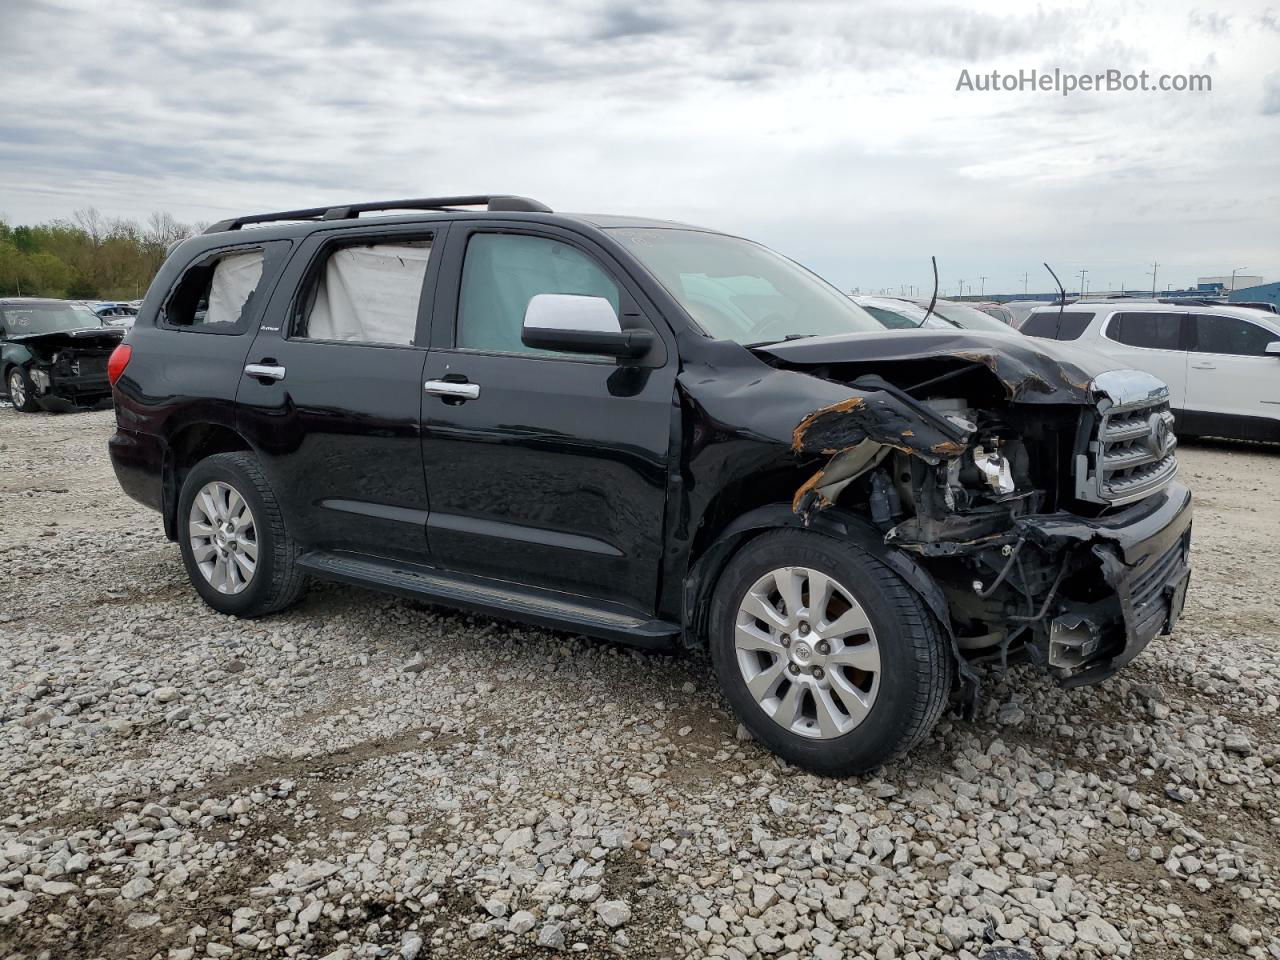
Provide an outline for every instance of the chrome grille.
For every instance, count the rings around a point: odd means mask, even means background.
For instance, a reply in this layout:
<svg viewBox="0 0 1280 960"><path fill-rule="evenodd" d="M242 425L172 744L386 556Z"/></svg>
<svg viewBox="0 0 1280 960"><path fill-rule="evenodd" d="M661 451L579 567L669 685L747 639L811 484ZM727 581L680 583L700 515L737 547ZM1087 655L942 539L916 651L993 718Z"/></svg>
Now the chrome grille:
<svg viewBox="0 0 1280 960"><path fill-rule="evenodd" d="M1115 405L1105 394L1099 402L1095 429L1085 452L1077 456L1076 484L1078 497L1087 501L1106 504L1125 504L1149 495L1164 487L1177 471L1176 440L1173 431L1174 417L1167 398L1167 390L1161 389L1140 397L1124 397L1125 403Z"/></svg>

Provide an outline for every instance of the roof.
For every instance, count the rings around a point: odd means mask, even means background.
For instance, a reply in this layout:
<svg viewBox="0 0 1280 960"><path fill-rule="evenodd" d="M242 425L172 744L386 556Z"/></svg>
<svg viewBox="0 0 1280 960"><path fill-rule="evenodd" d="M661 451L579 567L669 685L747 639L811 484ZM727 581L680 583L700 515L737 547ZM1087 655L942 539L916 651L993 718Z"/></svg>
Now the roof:
<svg viewBox="0 0 1280 960"><path fill-rule="evenodd" d="M1255 321L1261 318L1270 318L1273 323L1279 318L1262 310L1229 304L1192 301L1186 303L1123 299L1108 299L1104 300L1077 301L1060 308L1055 304L1036 308L1032 313L1067 312L1096 311L1100 308L1121 309L1127 312L1169 312L1184 313L1191 310L1210 311L1247 320Z"/></svg>
<svg viewBox="0 0 1280 960"><path fill-rule="evenodd" d="M219 221L203 231L206 235L239 231L247 227L262 229L274 226L278 232L271 235L295 235L323 225L335 225L365 219L361 214L378 214L378 223L409 223L456 217L460 213L473 217L494 216L503 219L529 219L541 222L571 221L589 224L601 229L633 227L703 230L692 225L649 218L601 214L580 214L558 213L539 201L513 195L493 194L364 202L298 209L269 213L248 214Z"/></svg>
<svg viewBox="0 0 1280 960"><path fill-rule="evenodd" d="M64 303L68 302L77 303L81 303L81 301L67 301L59 298L39 297L0 297L0 305L18 305L32 303Z"/></svg>

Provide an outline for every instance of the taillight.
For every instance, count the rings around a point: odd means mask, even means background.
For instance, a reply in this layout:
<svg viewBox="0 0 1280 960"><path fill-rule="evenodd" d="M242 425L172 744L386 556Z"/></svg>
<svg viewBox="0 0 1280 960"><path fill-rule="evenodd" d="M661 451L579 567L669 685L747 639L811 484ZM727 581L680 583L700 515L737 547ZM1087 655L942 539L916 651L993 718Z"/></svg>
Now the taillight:
<svg viewBox="0 0 1280 960"><path fill-rule="evenodd" d="M107 365L107 374L110 385L114 386L122 375L131 358L132 350L130 345L122 343L115 348L109 358Z"/></svg>

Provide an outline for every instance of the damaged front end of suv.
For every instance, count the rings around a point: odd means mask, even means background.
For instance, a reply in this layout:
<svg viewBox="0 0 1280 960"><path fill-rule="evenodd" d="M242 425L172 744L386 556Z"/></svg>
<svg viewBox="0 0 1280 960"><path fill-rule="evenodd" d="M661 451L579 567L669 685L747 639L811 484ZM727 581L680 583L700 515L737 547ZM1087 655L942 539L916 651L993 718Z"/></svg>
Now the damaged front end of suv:
<svg viewBox="0 0 1280 960"><path fill-rule="evenodd" d="M879 554L922 592L947 632L972 699L978 695L974 663L1032 661L1067 686L1101 681L1135 657L1153 637L1173 630L1189 580L1190 492L1174 479L1177 467L1167 387L1140 371L1108 369L1102 357L1005 335L919 331L909 336L881 334L810 338L753 348L753 353L774 372L754 379L745 393L763 391L772 376L804 375L805 382L789 380L785 391L828 398L793 423L790 453L813 468L792 493L792 512L805 526L875 536ZM781 425L776 415L754 417L755 435L776 434Z"/></svg>

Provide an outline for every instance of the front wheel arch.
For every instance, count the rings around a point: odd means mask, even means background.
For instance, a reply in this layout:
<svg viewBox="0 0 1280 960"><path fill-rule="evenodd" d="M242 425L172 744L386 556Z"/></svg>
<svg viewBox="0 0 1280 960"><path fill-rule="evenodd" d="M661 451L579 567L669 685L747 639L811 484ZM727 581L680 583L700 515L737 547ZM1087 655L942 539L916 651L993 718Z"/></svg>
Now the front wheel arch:
<svg viewBox="0 0 1280 960"><path fill-rule="evenodd" d="M777 503L755 508L728 524L717 540L701 553L686 576L682 614L687 645L701 645L706 643L706 616L709 599L720 577L735 554L753 538L773 529L804 529L836 539L851 541L902 576L921 597L949 634L950 615L944 592L930 573L905 552L884 544L883 535L870 521L851 511L835 507L812 514L808 524L793 511L790 504Z"/></svg>

